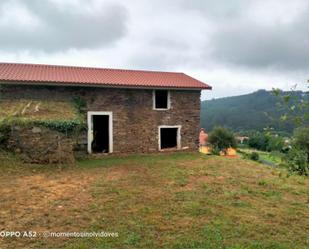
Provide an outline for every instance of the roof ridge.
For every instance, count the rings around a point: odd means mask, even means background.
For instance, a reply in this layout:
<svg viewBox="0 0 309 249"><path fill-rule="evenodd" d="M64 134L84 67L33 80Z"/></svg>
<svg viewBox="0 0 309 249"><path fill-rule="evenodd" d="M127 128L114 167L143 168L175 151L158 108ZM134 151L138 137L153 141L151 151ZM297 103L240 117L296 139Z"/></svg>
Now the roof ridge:
<svg viewBox="0 0 309 249"><path fill-rule="evenodd" d="M50 64L30 63L25 63L7 62L0 62L0 66L2 64L20 65L27 66L36 66L49 67L68 68L84 69L95 70L106 70L115 71L134 72L154 73L161 73L178 74L182 74L187 75L182 72L163 71L153 70L132 69L117 69L113 68L97 67L87 67L83 66L67 65L60 65Z"/></svg>

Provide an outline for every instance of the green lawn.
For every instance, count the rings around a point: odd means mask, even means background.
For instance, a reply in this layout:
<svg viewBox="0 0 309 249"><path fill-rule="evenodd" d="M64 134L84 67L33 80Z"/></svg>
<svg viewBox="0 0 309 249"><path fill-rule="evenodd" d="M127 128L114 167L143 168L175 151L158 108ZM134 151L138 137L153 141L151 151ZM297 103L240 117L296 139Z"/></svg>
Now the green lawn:
<svg viewBox="0 0 309 249"><path fill-rule="evenodd" d="M246 148L242 148L238 150L241 152L243 152L247 154L251 154L252 152L256 152L259 154L259 158L264 161L268 162L271 164L278 166L282 161L282 153L276 152L269 152L261 151L253 149Z"/></svg>
<svg viewBox="0 0 309 249"><path fill-rule="evenodd" d="M24 165L15 157L5 154L0 154L0 181L2 187L0 191L0 220L1 230L13 230L70 232L95 231L118 232L119 238L58 238L14 239L10 238L0 239L0 248L148 248L171 248L175 249L204 248L309 248L309 178L297 176L287 177L287 173L282 169L274 169L258 163L237 158L229 158L203 155L195 153L177 153L157 155L139 155L123 157L108 156L101 159L90 158L78 161L76 167L64 169L49 166Z"/></svg>

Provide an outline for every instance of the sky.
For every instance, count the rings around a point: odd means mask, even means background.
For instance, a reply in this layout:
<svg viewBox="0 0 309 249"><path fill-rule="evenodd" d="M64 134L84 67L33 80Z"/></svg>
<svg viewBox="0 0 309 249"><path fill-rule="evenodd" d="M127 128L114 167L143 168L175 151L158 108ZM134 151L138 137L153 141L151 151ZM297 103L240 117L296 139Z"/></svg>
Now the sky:
<svg viewBox="0 0 309 249"><path fill-rule="evenodd" d="M132 0L0 0L0 62L9 62L49 64L151 70L183 72L212 86L213 91L202 91L202 99L208 99L245 94L261 89L278 88L288 90L296 84L298 90L308 90L309 68L309 0L269 0L265 1L253 0L154 0L150 1Z"/></svg>

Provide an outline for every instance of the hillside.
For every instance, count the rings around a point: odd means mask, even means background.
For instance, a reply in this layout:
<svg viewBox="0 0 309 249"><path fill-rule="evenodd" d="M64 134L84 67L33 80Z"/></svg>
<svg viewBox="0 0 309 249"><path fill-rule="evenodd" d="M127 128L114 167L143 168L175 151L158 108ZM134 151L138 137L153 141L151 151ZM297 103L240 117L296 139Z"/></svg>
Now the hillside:
<svg viewBox="0 0 309 249"><path fill-rule="evenodd" d="M207 131L211 130L214 126L219 125L228 127L235 131L261 130L264 128L269 126L281 131L291 132L293 129L293 124L284 124L278 120L283 112L279 112L276 104L277 100L275 96L273 96L271 92L264 90L260 90L250 94L232 97L223 98L204 101L202 102L201 111L201 127L205 128ZM294 93L297 99L308 98L309 96L300 91Z"/></svg>

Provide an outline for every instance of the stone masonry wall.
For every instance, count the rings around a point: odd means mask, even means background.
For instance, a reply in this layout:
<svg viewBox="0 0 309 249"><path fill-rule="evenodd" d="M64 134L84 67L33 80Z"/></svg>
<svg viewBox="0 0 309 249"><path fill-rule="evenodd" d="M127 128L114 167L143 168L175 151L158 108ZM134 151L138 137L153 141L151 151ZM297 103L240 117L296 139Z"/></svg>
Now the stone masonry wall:
<svg viewBox="0 0 309 249"><path fill-rule="evenodd" d="M9 138L7 142L7 148L16 152L17 153L21 153L21 157L24 162L32 163L51 164L74 164L75 160L74 157L72 140L67 138L62 134L58 132L43 127L31 126L27 127L19 126L12 126L10 130Z"/></svg>
<svg viewBox="0 0 309 249"><path fill-rule="evenodd" d="M150 152L158 151L158 125L181 125L181 147L190 150L197 150L200 116L200 91L174 90L170 90L171 109L162 111L153 110L153 90L137 89L99 88L89 87L69 87L12 85L1 88L1 98L18 99L22 98L25 99L71 101L73 97L79 96L87 101L87 111L100 111L113 112L113 145L115 153ZM81 142L86 143L86 134L82 134L84 138Z"/></svg>

